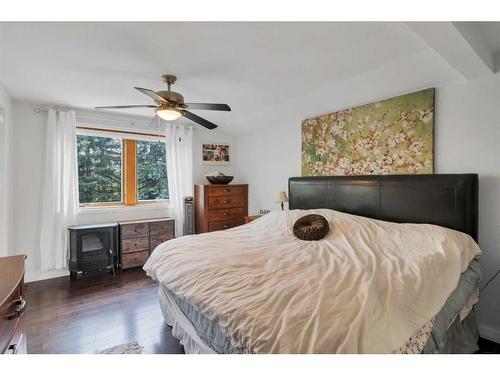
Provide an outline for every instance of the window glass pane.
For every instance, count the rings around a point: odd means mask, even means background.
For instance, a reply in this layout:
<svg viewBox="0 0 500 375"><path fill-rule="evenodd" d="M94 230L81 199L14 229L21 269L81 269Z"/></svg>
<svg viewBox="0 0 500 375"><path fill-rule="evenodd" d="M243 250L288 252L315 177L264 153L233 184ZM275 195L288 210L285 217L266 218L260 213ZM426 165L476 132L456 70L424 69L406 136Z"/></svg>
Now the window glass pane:
<svg viewBox="0 0 500 375"><path fill-rule="evenodd" d="M109 203L122 201L122 144L121 139L117 138L83 135L77 135L77 142L78 164L79 190L79 199L81 204L94 203Z"/></svg>
<svg viewBox="0 0 500 375"><path fill-rule="evenodd" d="M137 174L138 200L151 200L168 199L168 184L166 164L166 155L165 142L157 141L137 141Z"/></svg>

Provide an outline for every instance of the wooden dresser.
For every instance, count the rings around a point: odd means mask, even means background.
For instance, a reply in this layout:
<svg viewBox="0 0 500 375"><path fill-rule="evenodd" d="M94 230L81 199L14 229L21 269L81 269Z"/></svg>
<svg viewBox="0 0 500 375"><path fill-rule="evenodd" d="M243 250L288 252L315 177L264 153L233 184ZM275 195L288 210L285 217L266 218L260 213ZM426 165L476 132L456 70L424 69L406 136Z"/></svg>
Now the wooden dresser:
<svg viewBox="0 0 500 375"><path fill-rule="evenodd" d="M248 214L248 184L243 184L217 185L195 185L195 224L196 234L201 233L227 229L244 224L244 219Z"/></svg>
<svg viewBox="0 0 500 375"><path fill-rule="evenodd" d="M27 350L26 337L24 329L24 314L26 307L26 302L24 298L24 285L25 257L24 255L0 258L0 353L5 354L26 354Z"/></svg>
<svg viewBox="0 0 500 375"><path fill-rule="evenodd" d="M159 219L155 219L132 221L123 221L119 222L120 230L120 267L124 269L143 266L150 254L159 244L175 237L175 223L174 219L164 218Z"/></svg>

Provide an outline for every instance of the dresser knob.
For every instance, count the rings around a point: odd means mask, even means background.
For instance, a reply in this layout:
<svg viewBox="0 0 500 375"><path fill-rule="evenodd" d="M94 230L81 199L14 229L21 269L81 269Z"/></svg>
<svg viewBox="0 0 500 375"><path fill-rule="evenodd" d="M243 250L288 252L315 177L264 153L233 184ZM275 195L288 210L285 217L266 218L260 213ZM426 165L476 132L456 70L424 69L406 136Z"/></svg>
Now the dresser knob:
<svg viewBox="0 0 500 375"><path fill-rule="evenodd" d="M7 319L10 320L18 318L24 314L26 307L26 302L21 296L20 298L14 301L14 303L17 307L15 311L7 316Z"/></svg>

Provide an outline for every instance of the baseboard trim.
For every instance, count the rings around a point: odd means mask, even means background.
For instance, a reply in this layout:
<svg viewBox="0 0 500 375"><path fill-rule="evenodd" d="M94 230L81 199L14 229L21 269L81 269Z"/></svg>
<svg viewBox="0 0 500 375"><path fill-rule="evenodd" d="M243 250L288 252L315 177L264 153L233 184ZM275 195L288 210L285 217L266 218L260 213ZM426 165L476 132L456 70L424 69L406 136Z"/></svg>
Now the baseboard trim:
<svg viewBox="0 0 500 375"><path fill-rule="evenodd" d="M481 337L494 342L499 343L500 343L500 330L485 325L479 324L478 329L479 327L479 331L480 337Z"/></svg>
<svg viewBox="0 0 500 375"><path fill-rule="evenodd" d="M69 276L69 273L70 274L68 270L51 270L47 271L30 273L25 274L25 282L31 282L38 281L55 278L65 276Z"/></svg>

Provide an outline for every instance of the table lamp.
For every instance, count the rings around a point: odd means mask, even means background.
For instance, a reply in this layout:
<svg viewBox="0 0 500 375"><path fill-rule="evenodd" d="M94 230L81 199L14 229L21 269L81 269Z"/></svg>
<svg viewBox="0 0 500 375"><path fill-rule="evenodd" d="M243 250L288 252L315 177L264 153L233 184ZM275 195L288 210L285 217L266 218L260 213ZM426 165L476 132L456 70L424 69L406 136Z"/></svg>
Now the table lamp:
<svg viewBox="0 0 500 375"><path fill-rule="evenodd" d="M286 193L285 191L280 191L282 192L278 192L277 196L277 200L276 203L280 203L281 205L281 209L284 210L284 203L289 201Z"/></svg>

